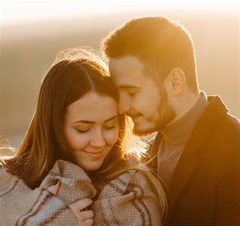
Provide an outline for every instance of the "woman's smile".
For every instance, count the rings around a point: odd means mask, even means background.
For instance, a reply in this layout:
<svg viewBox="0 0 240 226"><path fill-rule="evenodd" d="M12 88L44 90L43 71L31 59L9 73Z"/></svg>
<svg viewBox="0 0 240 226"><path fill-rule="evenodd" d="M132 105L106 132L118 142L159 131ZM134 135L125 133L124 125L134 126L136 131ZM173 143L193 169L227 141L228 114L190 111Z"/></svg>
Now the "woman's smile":
<svg viewBox="0 0 240 226"><path fill-rule="evenodd" d="M103 154L104 150L100 150L90 151L81 150L89 156L93 158L98 158Z"/></svg>

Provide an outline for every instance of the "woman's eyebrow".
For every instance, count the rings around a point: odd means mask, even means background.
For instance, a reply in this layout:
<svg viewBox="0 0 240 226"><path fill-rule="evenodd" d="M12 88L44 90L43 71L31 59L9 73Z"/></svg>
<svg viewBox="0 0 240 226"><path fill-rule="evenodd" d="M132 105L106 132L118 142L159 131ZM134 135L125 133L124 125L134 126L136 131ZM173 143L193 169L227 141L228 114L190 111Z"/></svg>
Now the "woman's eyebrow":
<svg viewBox="0 0 240 226"><path fill-rule="evenodd" d="M118 116L114 116L106 120L104 121L106 122L111 121L118 118L116 117Z"/></svg>
<svg viewBox="0 0 240 226"><path fill-rule="evenodd" d="M75 121L74 124L81 123L92 124L96 123L94 121L84 120L78 120L80 121ZM111 117L108 119L103 122L106 122L113 120L118 118L116 117L118 116L112 116L114 117Z"/></svg>

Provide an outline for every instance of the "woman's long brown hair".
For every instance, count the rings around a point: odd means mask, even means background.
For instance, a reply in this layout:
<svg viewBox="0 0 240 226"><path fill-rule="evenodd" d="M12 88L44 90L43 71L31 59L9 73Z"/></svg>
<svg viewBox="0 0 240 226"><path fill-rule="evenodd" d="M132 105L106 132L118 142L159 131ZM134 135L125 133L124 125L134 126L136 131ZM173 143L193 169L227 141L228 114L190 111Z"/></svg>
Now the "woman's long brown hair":
<svg viewBox="0 0 240 226"><path fill-rule="evenodd" d="M64 136L63 129L64 118L66 107L83 96L88 92L93 91L101 95L111 96L118 103L118 94L117 89L109 76L107 71L96 61L82 57L75 57L70 59L64 59L53 65L47 73L42 83L38 99L37 106L28 130L22 143L19 149L14 157L6 161L6 166L10 172L24 180L26 184L33 188L37 187L53 166L57 159L62 159L74 161L69 150L69 148ZM119 115L119 125L120 129L119 138L115 146L101 168L101 171L109 171L104 168L109 168L108 164L113 162L113 160L120 160L122 155L121 141L124 135L124 117Z"/></svg>

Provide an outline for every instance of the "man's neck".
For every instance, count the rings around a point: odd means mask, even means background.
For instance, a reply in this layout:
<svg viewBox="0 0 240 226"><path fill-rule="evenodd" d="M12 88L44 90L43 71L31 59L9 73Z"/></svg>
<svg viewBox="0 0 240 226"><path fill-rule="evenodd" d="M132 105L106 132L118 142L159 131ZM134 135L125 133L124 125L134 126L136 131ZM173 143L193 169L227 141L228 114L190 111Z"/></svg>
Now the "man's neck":
<svg viewBox="0 0 240 226"><path fill-rule="evenodd" d="M196 93L190 92L192 91L187 91L181 96L176 98L178 99L172 103L174 103L174 108L176 112L176 116L170 124L180 119L181 118L194 106L201 96L200 91Z"/></svg>

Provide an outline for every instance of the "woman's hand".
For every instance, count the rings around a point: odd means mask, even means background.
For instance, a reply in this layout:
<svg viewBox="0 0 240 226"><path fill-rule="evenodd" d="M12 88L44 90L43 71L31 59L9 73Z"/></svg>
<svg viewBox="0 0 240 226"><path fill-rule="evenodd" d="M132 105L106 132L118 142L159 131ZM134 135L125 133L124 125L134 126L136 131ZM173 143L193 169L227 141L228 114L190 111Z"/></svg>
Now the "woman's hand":
<svg viewBox="0 0 240 226"><path fill-rule="evenodd" d="M79 226L92 226L93 224L93 218L94 214L92 210L87 210L85 209L91 205L93 201L92 200L88 198L84 198L84 199L74 202L69 205L70 210L73 212L77 219L78 223ZM55 195L57 195L57 193L61 185L60 181L58 181L57 184L53 185L48 188L48 191Z"/></svg>
<svg viewBox="0 0 240 226"><path fill-rule="evenodd" d="M70 209L75 215L77 217L78 223L80 226L92 226L93 224L93 218L94 214L92 210L83 210L86 208L91 205L93 201L91 199L87 198L84 199L80 200L79 200L75 202L70 204L69 207Z"/></svg>
<svg viewBox="0 0 240 226"><path fill-rule="evenodd" d="M49 187L48 190L49 192L55 195L57 195L57 193L61 185L61 184L59 180L57 180L57 183Z"/></svg>

